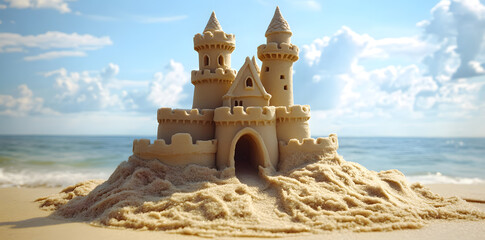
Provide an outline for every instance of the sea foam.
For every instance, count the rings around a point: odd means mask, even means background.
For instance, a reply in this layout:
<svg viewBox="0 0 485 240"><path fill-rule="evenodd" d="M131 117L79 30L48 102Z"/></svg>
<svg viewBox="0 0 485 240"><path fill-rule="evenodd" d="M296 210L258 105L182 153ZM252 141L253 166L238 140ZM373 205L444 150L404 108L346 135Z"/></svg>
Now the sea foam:
<svg viewBox="0 0 485 240"><path fill-rule="evenodd" d="M480 178L474 178L456 177L446 176L439 172L435 172L437 173L429 173L425 175L407 176L406 177L409 182L414 183L418 182L424 184L476 184L485 183L485 180Z"/></svg>
<svg viewBox="0 0 485 240"><path fill-rule="evenodd" d="M36 170L32 169L14 170L7 170L0 168L0 188L13 187L65 187L83 181L90 179L107 179L111 173L107 171L75 171L71 170L67 171L62 171L58 170L54 171Z"/></svg>
<svg viewBox="0 0 485 240"><path fill-rule="evenodd" d="M64 187L88 180L93 179L100 179L107 180L111 172L107 170L101 170L97 171L93 170L76 171L72 170L66 171L54 170L56 171L37 170L39 171L31 170L24 170L10 171L0 168L0 188L13 187ZM442 174L439 172L434 173L430 173L423 175L406 176L407 181L411 183L434 184L480 184L485 183L485 179L477 178L453 177Z"/></svg>

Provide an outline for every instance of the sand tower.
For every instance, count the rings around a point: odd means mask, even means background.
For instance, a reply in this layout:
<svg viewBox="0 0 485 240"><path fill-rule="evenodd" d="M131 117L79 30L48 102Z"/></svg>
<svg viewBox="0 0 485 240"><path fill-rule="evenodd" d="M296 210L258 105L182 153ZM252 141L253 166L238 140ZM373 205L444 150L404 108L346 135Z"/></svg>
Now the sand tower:
<svg viewBox="0 0 485 240"><path fill-rule="evenodd" d="M232 34L227 34L223 31L213 11L203 33L194 35L194 49L199 53L199 70L192 71L191 80L195 87L194 91L193 108L204 109L213 109L222 106L222 97L229 89L234 80L236 71L231 68L231 54L235 48L235 36Z"/></svg>
<svg viewBox="0 0 485 240"><path fill-rule="evenodd" d="M289 106L293 105L293 94L292 67L294 62L298 60L298 54L299 50L296 45L291 44L290 40L292 33L287 22L283 17L278 6L265 34L268 43L258 46L258 57L262 62L261 74L260 78L266 90L272 97L270 101L270 105L275 106Z"/></svg>

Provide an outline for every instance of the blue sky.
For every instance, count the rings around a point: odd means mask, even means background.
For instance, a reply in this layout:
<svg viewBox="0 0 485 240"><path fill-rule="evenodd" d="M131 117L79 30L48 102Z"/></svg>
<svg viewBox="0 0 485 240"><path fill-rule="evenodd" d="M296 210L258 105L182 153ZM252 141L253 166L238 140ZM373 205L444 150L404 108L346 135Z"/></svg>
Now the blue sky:
<svg viewBox="0 0 485 240"><path fill-rule="evenodd" d="M343 136L485 137L485 51L483 42L485 31L485 4L480 0L428 1L417 0L375 1L260 0L232 1L131 1L0 0L0 134L135 135L156 135L156 109L160 107L191 108L193 88L190 82L190 72L198 67L197 54L193 49L193 36L203 30L213 10L225 32L236 34L236 49L232 56L232 67L237 70L241 67L246 56L255 56L257 47L265 41L264 34L278 4L293 33L292 42L300 48L300 60L294 64L294 81L295 103L312 105L311 129L314 137L336 133Z"/></svg>

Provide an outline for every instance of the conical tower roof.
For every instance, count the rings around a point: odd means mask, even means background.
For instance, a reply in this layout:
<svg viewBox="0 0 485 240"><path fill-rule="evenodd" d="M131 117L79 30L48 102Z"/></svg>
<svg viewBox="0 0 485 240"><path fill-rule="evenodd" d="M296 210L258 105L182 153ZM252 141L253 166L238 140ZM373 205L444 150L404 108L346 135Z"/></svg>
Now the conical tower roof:
<svg viewBox="0 0 485 240"><path fill-rule="evenodd" d="M283 17L280 11L278 6L277 6L273 17L271 21L265 34L265 36L267 36L273 33L280 32L287 32L291 33L291 30L288 23L287 22Z"/></svg>
<svg viewBox="0 0 485 240"><path fill-rule="evenodd" d="M212 13L204 30L204 32L209 31L222 31L222 28L219 22L216 17L215 12L212 12Z"/></svg>

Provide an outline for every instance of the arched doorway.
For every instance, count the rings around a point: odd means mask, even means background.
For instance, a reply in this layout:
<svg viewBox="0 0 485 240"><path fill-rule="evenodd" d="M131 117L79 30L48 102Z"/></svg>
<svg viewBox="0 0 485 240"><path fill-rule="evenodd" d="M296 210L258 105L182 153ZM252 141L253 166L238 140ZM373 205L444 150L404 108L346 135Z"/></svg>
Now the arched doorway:
<svg viewBox="0 0 485 240"><path fill-rule="evenodd" d="M258 176L259 172L259 166L265 167L265 168L269 166L269 156L265 145L263 140L257 131L251 128L245 128L238 132L232 141L230 153L229 164L231 167L235 167L236 177L244 176L249 177L253 176Z"/></svg>

